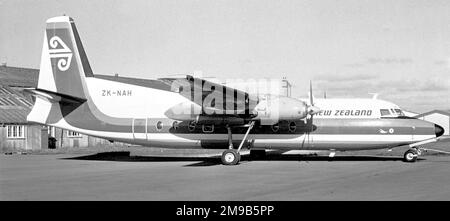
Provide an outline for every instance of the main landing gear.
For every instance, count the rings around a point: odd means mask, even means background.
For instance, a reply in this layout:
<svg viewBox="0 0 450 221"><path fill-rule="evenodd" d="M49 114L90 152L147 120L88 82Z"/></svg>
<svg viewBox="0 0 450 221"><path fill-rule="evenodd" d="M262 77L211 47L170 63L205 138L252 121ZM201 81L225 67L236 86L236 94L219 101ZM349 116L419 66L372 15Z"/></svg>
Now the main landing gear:
<svg viewBox="0 0 450 221"><path fill-rule="evenodd" d="M241 158L240 153L239 153L249 133L253 127L255 123L253 120L248 126L248 129L237 150L233 148L232 139L232 134L231 129L227 124L228 137L229 149L225 150L222 154L221 160L224 165L234 165L238 164Z"/></svg>

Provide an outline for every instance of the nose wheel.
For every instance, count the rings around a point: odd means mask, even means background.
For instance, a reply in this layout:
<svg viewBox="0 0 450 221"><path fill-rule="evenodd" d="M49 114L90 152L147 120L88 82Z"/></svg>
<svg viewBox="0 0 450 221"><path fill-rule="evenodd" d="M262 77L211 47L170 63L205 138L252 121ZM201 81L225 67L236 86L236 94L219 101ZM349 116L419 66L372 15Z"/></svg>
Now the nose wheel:
<svg viewBox="0 0 450 221"><path fill-rule="evenodd" d="M406 151L404 155L404 161L407 162L416 162L418 155L420 155L420 150L412 149L410 149Z"/></svg>

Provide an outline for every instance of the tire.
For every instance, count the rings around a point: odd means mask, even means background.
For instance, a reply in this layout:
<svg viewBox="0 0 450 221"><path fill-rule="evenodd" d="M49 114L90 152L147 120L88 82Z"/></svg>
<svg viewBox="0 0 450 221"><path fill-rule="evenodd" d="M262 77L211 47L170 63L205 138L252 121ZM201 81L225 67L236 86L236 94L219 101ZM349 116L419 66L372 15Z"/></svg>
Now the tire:
<svg viewBox="0 0 450 221"><path fill-rule="evenodd" d="M404 161L407 162L416 162L418 154L417 153L415 150L409 150L405 152L404 157Z"/></svg>
<svg viewBox="0 0 450 221"><path fill-rule="evenodd" d="M227 165L235 165L239 163L240 159L240 155L236 150L232 149L229 149L224 151L221 158L222 162L222 164Z"/></svg>

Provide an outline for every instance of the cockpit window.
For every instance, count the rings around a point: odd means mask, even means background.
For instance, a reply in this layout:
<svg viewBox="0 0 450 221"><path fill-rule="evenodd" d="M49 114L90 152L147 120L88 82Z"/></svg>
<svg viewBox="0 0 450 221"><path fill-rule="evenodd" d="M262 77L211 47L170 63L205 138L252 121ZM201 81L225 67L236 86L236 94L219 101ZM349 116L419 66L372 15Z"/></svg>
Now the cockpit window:
<svg viewBox="0 0 450 221"><path fill-rule="evenodd" d="M405 115L402 111L401 109L395 109L396 114L398 114L400 116L405 116Z"/></svg>
<svg viewBox="0 0 450 221"><path fill-rule="evenodd" d="M380 109L381 116L384 116L391 115L389 110L387 109Z"/></svg>

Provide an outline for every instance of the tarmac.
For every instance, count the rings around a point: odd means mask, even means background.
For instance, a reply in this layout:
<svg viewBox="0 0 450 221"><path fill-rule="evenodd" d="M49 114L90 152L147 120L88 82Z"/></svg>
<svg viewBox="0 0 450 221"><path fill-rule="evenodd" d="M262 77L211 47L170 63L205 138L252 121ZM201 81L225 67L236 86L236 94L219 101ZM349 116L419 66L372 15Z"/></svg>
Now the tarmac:
<svg viewBox="0 0 450 221"><path fill-rule="evenodd" d="M369 155L338 155L331 159L326 156L307 156L296 154L269 154L265 159L253 160L244 155L240 164L236 166L225 166L220 164L220 158L213 156L188 157L184 156L135 156L126 151L79 154L26 154L0 155L0 200L154 200L171 200L184 201L207 200L250 200L393 200L450 200L450 156L442 154L421 155L416 163L404 163L401 156Z"/></svg>

